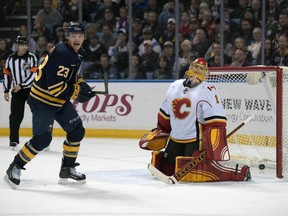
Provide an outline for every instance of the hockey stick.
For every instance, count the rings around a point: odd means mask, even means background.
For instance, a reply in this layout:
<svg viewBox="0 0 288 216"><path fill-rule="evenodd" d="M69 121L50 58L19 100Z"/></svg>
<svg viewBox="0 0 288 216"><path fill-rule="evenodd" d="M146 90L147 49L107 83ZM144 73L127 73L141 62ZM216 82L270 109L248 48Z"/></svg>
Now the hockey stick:
<svg viewBox="0 0 288 216"><path fill-rule="evenodd" d="M168 184L174 184L176 183L183 177L188 173L201 162L206 159L206 151L203 151L199 153L200 154L193 159L195 160L192 160L186 164L183 168L178 171L171 176L168 176L164 174L159 170L151 164L148 164L148 169L154 177L155 177L161 181ZM231 136L241 128L249 122L254 118L254 115L250 115L250 116L234 129L226 136L227 139Z"/></svg>
<svg viewBox="0 0 288 216"><path fill-rule="evenodd" d="M104 78L104 86L105 90L103 91L94 91L92 92L96 94L94 95L99 94L108 94L109 93L108 86L108 73L105 73L103 74Z"/></svg>

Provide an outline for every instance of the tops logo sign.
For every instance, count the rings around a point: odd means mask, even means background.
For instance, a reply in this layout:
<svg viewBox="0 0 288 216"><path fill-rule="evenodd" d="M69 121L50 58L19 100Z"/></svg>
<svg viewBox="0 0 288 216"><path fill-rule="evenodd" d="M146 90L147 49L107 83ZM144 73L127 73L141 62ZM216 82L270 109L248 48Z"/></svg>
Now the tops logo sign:
<svg viewBox="0 0 288 216"><path fill-rule="evenodd" d="M76 101L72 102L75 108L78 112L82 110L85 114L91 113L95 113L95 112L104 114L108 112L114 113L119 116L125 116L129 114L132 110L132 104L131 106L134 96L135 95L127 94L120 95L112 94L108 94L103 97L99 97L99 95L97 95L89 101L85 103L81 104Z"/></svg>

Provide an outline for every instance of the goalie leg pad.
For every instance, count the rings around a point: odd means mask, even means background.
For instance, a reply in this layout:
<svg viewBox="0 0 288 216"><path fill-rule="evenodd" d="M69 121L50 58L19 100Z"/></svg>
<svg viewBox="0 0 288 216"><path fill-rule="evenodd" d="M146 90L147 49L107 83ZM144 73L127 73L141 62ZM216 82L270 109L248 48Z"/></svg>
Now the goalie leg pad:
<svg viewBox="0 0 288 216"><path fill-rule="evenodd" d="M252 178L251 177L251 176L249 167L245 165L239 170L237 165L236 164L236 168L232 168L223 166L224 165L219 164L219 162L215 161L208 160L199 164L182 178L180 181L185 182L208 182L231 181L246 181ZM194 159L194 157L186 157L178 156L177 158L176 156L176 161L175 172L179 171L182 168L190 161Z"/></svg>
<svg viewBox="0 0 288 216"><path fill-rule="evenodd" d="M172 165L166 162L164 156L164 152L162 151L153 151L152 154L151 164L160 171L166 175L170 175L169 176L174 174L175 167Z"/></svg>
<svg viewBox="0 0 288 216"><path fill-rule="evenodd" d="M221 161L225 161L230 160L230 156L227 143L226 134L226 128L224 127L215 126L205 125L203 133L203 147L207 152L207 159L212 160Z"/></svg>

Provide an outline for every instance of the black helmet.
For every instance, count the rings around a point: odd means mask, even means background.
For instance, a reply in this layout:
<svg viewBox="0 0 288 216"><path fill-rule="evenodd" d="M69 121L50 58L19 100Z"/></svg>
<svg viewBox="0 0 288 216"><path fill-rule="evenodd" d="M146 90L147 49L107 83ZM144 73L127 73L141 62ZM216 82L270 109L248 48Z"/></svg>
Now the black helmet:
<svg viewBox="0 0 288 216"><path fill-rule="evenodd" d="M72 21L70 22L69 22L67 27L66 30L66 36L70 35L68 34L72 32L83 33L85 34L86 32L84 27L80 22L76 21Z"/></svg>
<svg viewBox="0 0 288 216"><path fill-rule="evenodd" d="M21 44L27 44L28 46L28 41L26 37L24 36L17 36L16 41L16 43Z"/></svg>

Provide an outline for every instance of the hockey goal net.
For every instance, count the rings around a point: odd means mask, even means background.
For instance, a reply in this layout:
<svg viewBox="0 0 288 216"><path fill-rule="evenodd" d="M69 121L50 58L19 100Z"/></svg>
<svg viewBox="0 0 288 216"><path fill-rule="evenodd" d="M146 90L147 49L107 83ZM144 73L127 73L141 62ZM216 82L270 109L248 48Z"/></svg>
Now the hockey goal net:
<svg viewBox="0 0 288 216"><path fill-rule="evenodd" d="M277 178L288 178L288 67L270 67L260 66L258 67L242 67L236 68L232 67L210 68L206 82L213 83L218 91L227 116L227 134L236 127L244 120L251 115L255 117L246 125L229 138L228 142L231 158L235 160L242 160L251 166L261 166L258 168L275 168Z"/></svg>

